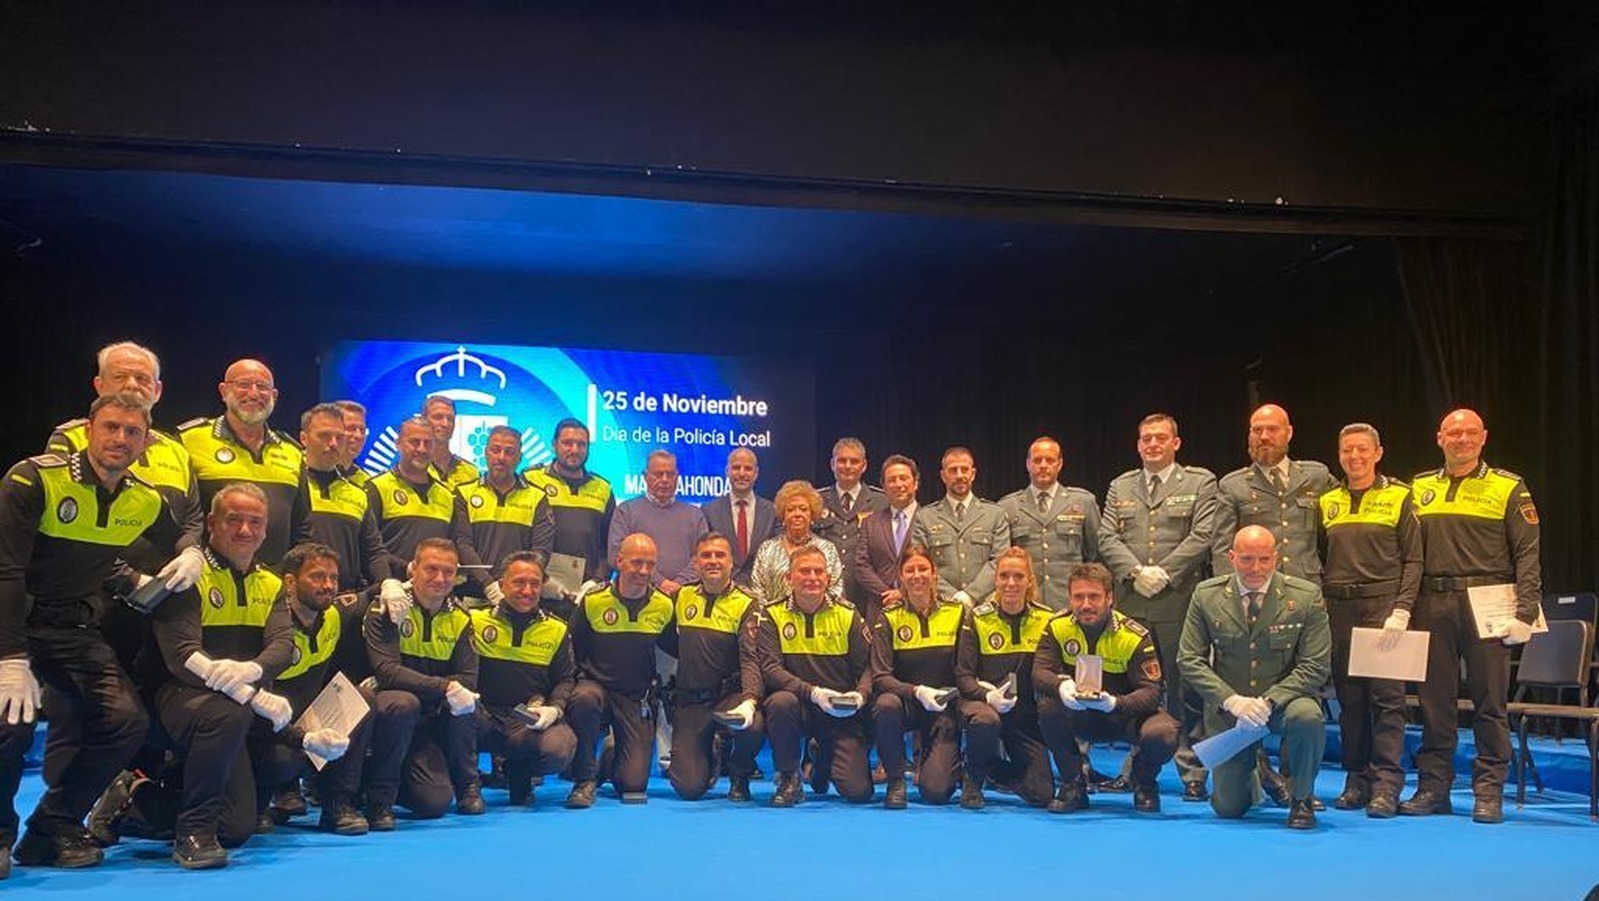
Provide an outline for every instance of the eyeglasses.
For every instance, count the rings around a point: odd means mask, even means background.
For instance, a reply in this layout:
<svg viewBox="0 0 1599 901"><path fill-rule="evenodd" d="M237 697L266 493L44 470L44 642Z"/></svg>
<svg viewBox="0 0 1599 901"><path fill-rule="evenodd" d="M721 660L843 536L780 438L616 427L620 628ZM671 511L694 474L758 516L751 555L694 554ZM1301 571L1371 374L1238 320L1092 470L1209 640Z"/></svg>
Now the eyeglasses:
<svg viewBox="0 0 1599 901"><path fill-rule="evenodd" d="M263 393L269 393L275 390L275 386L270 381L245 379L227 381L226 384L240 391L257 391Z"/></svg>

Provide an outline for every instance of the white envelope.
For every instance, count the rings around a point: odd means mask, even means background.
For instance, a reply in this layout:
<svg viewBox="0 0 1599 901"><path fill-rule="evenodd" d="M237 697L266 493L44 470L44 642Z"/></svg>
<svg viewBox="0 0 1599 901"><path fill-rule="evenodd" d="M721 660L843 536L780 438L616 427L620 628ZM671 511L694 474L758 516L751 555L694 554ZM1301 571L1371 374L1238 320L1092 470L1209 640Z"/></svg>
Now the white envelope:
<svg viewBox="0 0 1599 901"><path fill-rule="evenodd" d="M1422 631L1405 631L1393 649L1384 652L1379 645L1384 630L1377 628L1357 627L1352 629L1348 676L1390 679L1419 682L1425 682L1430 633Z"/></svg>

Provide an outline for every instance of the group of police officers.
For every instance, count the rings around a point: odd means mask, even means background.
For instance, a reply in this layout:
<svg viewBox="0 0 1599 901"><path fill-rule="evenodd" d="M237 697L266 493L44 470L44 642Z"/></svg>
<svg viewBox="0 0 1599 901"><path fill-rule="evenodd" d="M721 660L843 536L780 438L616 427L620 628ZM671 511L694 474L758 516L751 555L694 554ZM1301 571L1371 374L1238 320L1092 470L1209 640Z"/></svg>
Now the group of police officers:
<svg viewBox="0 0 1599 901"><path fill-rule="evenodd" d="M883 491L864 484L865 448L854 438L837 442L813 541L787 546L786 596L757 601L737 577L754 551L742 496L735 536L700 529L689 549L697 580L661 586L656 536L639 531L606 545L615 504L608 481L586 470L589 433L576 419L557 424L551 463L523 470L520 433L501 426L488 435L485 472L450 452L454 404L436 395L398 427L395 466L371 476L354 465L367 437L364 408L353 402L320 403L303 414L297 440L268 426L278 395L270 369L253 359L233 363L219 386L225 412L163 434L150 424L162 387L156 354L128 341L101 349L88 417L60 425L43 454L14 465L0 488L0 838L22 866L91 867L123 836L171 841L174 861L189 869L226 865L229 849L319 805L321 828L349 836L396 828L396 805L419 817L484 813L478 751L492 753L513 804L530 804L543 777L569 777L568 809L590 807L607 780L625 802L645 799L657 719L671 719L669 782L684 799L703 798L726 772L729 801L748 801L760 745L770 740L778 808L833 785L845 799L906 806L908 771L923 802L981 809L988 786L1060 814L1088 808L1090 791L1132 791L1135 812L1159 811L1158 773L1174 755L1185 800L1209 800L1219 816L1238 817L1269 794L1297 829L1316 825L1313 785L1325 738L1320 696L1329 676L1338 696L1346 784L1333 805L1378 817L1450 813L1460 660L1475 709L1474 820L1499 823L1510 748L1506 711L1511 646L1528 641L1540 599L1537 510L1521 478L1482 461L1487 429L1472 410L1450 412L1436 433L1444 464L1406 484L1381 473L1378 430L1352 423L1337 436L1342 481L1319 463L1287 458L1292 427L1283 408L1266 404L1249 418L1249 465L1222 477L1176 461L1181 441L1174 418L1155 413L1138 424L1139 466L1111 482L1102 508L1091 492L1061 484L1060 444L1042 437L1028 449L1029 485L994 503L973 496L973 454L953 447L940 460L945 497L920 507L917 464L896 454L882 466ZM1351 628L1378 628L1387 647L1410 627L1430 633L1416 792L1402 802L1403 683L1347 676ZM1192 744L1240 724L1282 735L1281 775L1255 750L1205 771ZM48 714L42 796L19 842L13 802L39 713ZM1516 611L1480 638L1467 589L1511 583ZM305 715L321 695L355 692L370 712L344 729ZM1090 741L1124 741L1132 747L1121 775L1104 777L1084 764ZM546 578L552 553L585 561L579 588ZM656 652L677 658L676 676L663 686ZM845 560L841 594L827 562Z"/></svg>

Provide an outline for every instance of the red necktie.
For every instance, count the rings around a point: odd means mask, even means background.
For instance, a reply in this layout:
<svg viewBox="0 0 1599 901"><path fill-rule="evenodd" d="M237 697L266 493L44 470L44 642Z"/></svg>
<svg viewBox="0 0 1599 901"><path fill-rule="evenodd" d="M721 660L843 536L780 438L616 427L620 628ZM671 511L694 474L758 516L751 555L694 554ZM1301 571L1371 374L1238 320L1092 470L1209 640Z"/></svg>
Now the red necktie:
<svg viewBox="0 0 1599 901"><path fill-rule="evenodd" d="M738 499L737 504L738 510L735 528L738 560L742 561L747 558L749 551L749 539L747 501Z"/></svg>

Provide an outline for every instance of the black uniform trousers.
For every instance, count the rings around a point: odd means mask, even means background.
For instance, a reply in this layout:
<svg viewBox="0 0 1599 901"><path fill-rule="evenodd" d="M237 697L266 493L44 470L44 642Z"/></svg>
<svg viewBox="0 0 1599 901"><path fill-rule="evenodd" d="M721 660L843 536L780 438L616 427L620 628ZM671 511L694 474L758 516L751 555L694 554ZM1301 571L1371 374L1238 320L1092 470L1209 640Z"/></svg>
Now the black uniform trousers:
<svg viewBox="0 0 1599 901"><path fill-rule="evenodd" d="M257 810L265 810L275 790L287 786L297 786L299 777L315 769L301 744L281 734L272 732L268 721L258 718L247 738L257 789ZM332 800L349 802L359 793L366 754L375 730L377 717L369 712L349 737L349 745L344 755L326 764L314 777L323 805ZM375 702L374 694L364 689L358 689L371 708Z"/></svg>
<svg viewBox="0 0 1599 901"><path fill-rule="evenodd" d="M1458 707L1459 661L1464 656L1468 695L1474 706L1475 757L1471 784L1475 793L1502 794L1512 750L1507 715L1510 651L1499 639L1478 639L1466 590L1434 592L1424 588L1417 599L1413 627L1430 632L1426 682L1418 687L1423 723L1421 746L1415 754L1419 789L1447 795L1454 778L1453 758L1458 742Z"/></svg>
<svg viewBox="0 0 1599 901"><path fill-rule="evenodd" d="M765 723L757 709L751 725L743 730L733 730L719 724L711 717L714 711L731 709L744 700L742 692L733 692L724 697L685 701L684 694L680 689L674 714L671 762L668 779L679 796L687 800L696 800L704 796L713 783L715 744L714 737L719 732L731 738L732 746L729 767L730 774L746 777L755 771L755 758L765 740Z"/></svg>
<svg viewBox="0 0 1599 901"><path fill-rule="evenodd" d="M368 746L369 754L361 769L361 784L366 794L368 809L391 808L397 803L402 775L421 713L421 704L414 694L400 690L380 690L370 697L372 711L369 717L373 724Z"/></svg>
<svg viewBox="0 0 1599 901"><path fill-rule="evenodd" d="M577 746L570 766L573 783L597 779L596 747L606 727L610 728L614 736L614 755L610 779L619 793L645 792L648 785L655 735L655 718L659 711L652 702L646 708L642 697L612 690L594 680L584 679L578 681L566 704L566 716L575 734Z"/></svg>
<svg viewBox="0 0 1599 901"><path fill-rule="evenodd" d="M457 797L469 786L480 782L477 754L477 722L475 714L453 715L445 701L421 704L421 714L416 722L405 758L397 801L419 818L438 818L448 810L452 797Z"/></svg>
<svg viewBox="0 0 1599 901"><path fill-rule="evenodd" d="M1040 728L1062 781L1070 782L1081 776L1083 759L1077 740L1100 741L1128 741L1133 747L1131 771L1135 784L1148 787L1156 786L1159 771L1173 755L1178 743L1179 724L1161 709L1145 715L1130 715L1120 710L1105 713L1093 710L1077 711L1069 709L1054 695L1043 695L1038 700Z"/></svg>
<svg viewBox="0 0 1599 901"><path fill-rule="evenodd" d="M24 767L25 757L32 744L36 727L35 723L8 724L0 720L0 853L5 853L15 841L17 836L19 819L14 807L14 799L19 786Z"/></svg>
<svg viewBox="0 0 1599 901"><path fill-rule="evenodd" d="M1003 716L985 701L961 700L958 710L961 731L965 737L965 767L968 778L998 781L1012 786L1025 802L1034 806L1046 805L1054 793L1054 784L1047 747L1040 732L1036 708L1018 705ZM1000 758L1000 746L1003 741L1005 756Z"/></svg>
<svg viewBox="0 0 1599 901"><path fill-rule="evenodd" d="M520 778L563 773L570 764L577 747L576 733L565 721L558 721L542 731L535 730L505 707L489 707L480 703L478 709L479 749L503 756L508 780L514 783Z"/></svg>
<svg viewBox="0 0 1599 901"><path fill-rule="evenodd" d="M182 783L180 807L174 826L177 835L215 836L225 847L241 845L254 832L256 816L256 790L246 739L257 718L251 708L217 692L170 681L156 690L155 701L160 724L181 764Z"/></svg>
<svg viewBox="0 0 1599 901"><path fill-rule="evenodd" d="M890 779L902 777L905 771L905 732L913 732L919 737L920 755L917 784L921 801L933 804L946 804L953 794L960 753L960 733L955 710L949 708L937 713L926 710L918 703L906 703L898 694L882 691L873 700L873 721L878 758Z"/></svg>
<svg viewBox="0 0 1599 901"><path fill-rule="evenodd" d="M861 710L849 717L833 717L789 691L779 690L768 695L761 704L772 749L774 766L780 774L797 773L800 769L803 747L807 737L816 739L821 750L821 759L812 761L813 766L826 768L835 787L846 800L859 803L871 800L874 790L870 769L865 712Z"/></svg>
<svg viewBox="0 0 1599 901"><path fill-rule="evenodd" d="M1393 596L1384 597L1328 600L1327 607L1332 635L1332 678L1340 707L1339 716L1342 766L1350 779L1397 793L1403 788L1404 776L1400 763L1404 744L1404 683L1396 680L1348 676L1352 628L1358 627L1381 628L1392 606Z"/></svg>
<svg viewBox="0 0 1599 901"><path fill-rule="evenodd" d="M47 734L43 772L46 790L28 821L28 829L47 835L77 835L83 832L83 821L99 797L141 746L149 725L148 716L129 677L118 664L115 653L96 629L72 625L28 627L29 654L34 672L45 691L51 725Z"/></svg>

